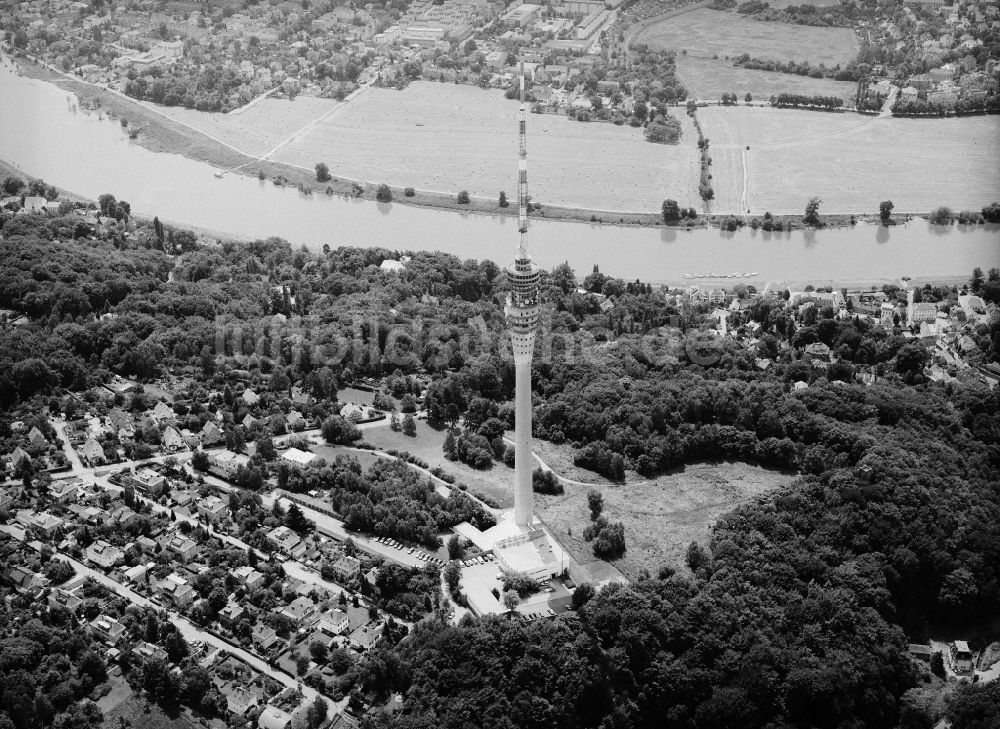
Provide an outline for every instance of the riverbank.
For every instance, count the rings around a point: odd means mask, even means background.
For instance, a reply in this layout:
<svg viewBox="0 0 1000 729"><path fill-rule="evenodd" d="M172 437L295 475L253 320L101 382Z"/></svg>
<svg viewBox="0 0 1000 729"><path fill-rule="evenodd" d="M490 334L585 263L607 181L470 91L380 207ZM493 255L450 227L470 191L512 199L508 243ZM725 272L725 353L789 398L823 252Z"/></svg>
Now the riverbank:
<svg viewBox="0 0 1000 729"><path fill-rule="evenodd" d="M851 292L858 292L878 290L884 285L900 285L900 279L889 277L854 277L841 279L829 278L802 278L775 280L765 280L761 277L744 279L736 278L662 279L640 277L639 280L653 284L681 288L695 285L704 288L731 288L740 284L756 287L759 291L765 287L795 290L804 290L807 286L830 287L836 290L845 289ZM197 234L204 244L243 243L251 242L255 238L191 224L185 221L160 216L160 220L167 228L189 230ZM926 284L938 286L961 286L968 281L968 275L937 275L933 276L914 276L908 281L911 286L921 287ZM29 183L40 178L26 173L17 166L0 159L0 180L10 176L17 176ZM56 186L60 200L96 206L96 201ZM154 216L135 214L134 219L140 223L151 225ZM610 275L625 278L633 278L615 270L610 266L604 264L602 268ZM399 253L413 252L402 245ZM576 272L581 276L587 271L581 269ZM116 194L117 190L109 189L109 193ZM320 252L313 245L314 252Z"/></svg>
<svg viewBox="0 0 1000 729"><path fill-rule="evenodd" d="M314 170L250 156L202 132L170 118L147 105L141 104L118 93L60 73L20 56L17 61L23 75L50 83L77 96L80 108L126 122L129 127L139 130L134 142L153 152L174 153L216 167L224 173L260 179L295 188L309 194L356 198L376 202L378 185L336 176L325 182L317 182ZM659 211L629 212L563 207L543 204L530 212L532 218L581 223L633 227L666 228ZM500 209L497 200L474 197L467 203L458 203L457 192L453 195L389 185L396 204L483 215L517 217L516 204ZM694 221L687 220L669 227L680 231L725 227L729 215L702 214ZM877 222L878 214L823 215L825 227L848 226L857 222ZM775 215L773 219L786 231L806 228L800 215ZM751 216L741 216L740 220L749 224ZM407 188L413 192L411 196L406 195Z"/></svg>

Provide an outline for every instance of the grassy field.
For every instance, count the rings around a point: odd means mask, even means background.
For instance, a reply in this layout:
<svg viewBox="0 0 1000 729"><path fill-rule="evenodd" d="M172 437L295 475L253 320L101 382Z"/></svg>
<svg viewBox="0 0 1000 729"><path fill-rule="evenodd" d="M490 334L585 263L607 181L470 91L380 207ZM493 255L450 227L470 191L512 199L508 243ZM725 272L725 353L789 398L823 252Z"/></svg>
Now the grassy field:
<svg viewBox="0 0 1000 729"><path fill-rule="evenodd" d="M298 97L293 100L267 98L242 112L223 114L176 107L169 107L143 102L143 106L156 109L172 119L191 125L204 132L251 155L261 156L298 130L338 105L337 101L310 97Z"/></svg>
<svg viewBox="0 0 1000 729"><path fill-rule="evenodd" d="M166 714L156 705L134 695L120 703L110 711L105 712L104 729L120 729L124 727L129 727L145 729L193 729L199 725L193 722L183 715L171 717Z"/></svg>
<svg viewBox="0 0 1000 729"><path fill-rule="evenodd" d="M712 148L714 181L717 193L714 212L738 212L743 173L740 150L750 147L746 154L749 173L747 204L754 215L768 210L776 214L800 213L811 195L823 199L821 213L873 212L881 200L892 199L897 212L924 212L945 204L955 209L977 209L1000 198L1000 117L983 116L954 119L885 119L855 115L741 106L734 108L706 107L697 112Z"/></svg>
<svg viewBox="0 0 1000 729"><path fill-rule="evenodd" d="M274 160L308 167L325 160L334 175L449 194L465 189L473 196L495 200L502 189L512 198L515 190L517 162L517 105L495 91L462 85L416 82L403 91L370 89L275 154ZM696 134L689 120L679 113L684 135L678 145L652 145L643 139L641 130L604 123L579 123L559 114L528 115L529 184L532 196L538 203L608 210L657 210L664 199L697 200L698 167L695 146Z"/></svg>
<svg viewBox="0 0 1000 729"><path fill-rule="evenodd" d="M407 452L427 462L431 468L440 467L456 478L456 483L461 482L467 484L469 492L503 508L513 507L513 470L501 463L494 463L491 469L476 470L460 462L447 460L443 453L443 444L446 431L433 428L424 421L417 421L417 436L407 436L388 427L373 428L364 430L364 441L381 448Z"/></svg>
<svg viewBox="0 0 1000 729"><path fill-rule="evenodd" d="M770 96L785 93L794 94L836 96L847 99L853 98L856 90L856 83L822 78L818 79L802 76L733 66L731 61L688 55L677 55L677 74L691 98L706 99L720 99L723 93L736 93L741 102L748 91L757 100L767 100Z"/></svg>
<svg viewBox="0 0 1000 729"><path fill-rule="evenodd" d="M571 555L583 565L596 561L590 544L582 539L583 531L590 522L586 494L592 488L600 489L604 499L604 513L609 520L624 522L627 551L625 556L613 564L624 574L634 580L644 568L654 574L664 563L685 572L684 552L693 540L707 547L711 527L718 518L736 506L789 483L794 477L739 463L691 465L682 471L655 480L616 486L603 485L598 487L567 485L563 496L536 496L536 511Z"/></svg>
<svg viewBox="0 0 1000 729"><path fill-rule="evenodd" d="M807 61L815 65L822 63L829 67L839 64L844 65L858 54L859 45L853 30L846 28L826 28L752 20L738 14L702 8L645 28L634 41L656 49L686 51L690 55L711 58L716 55L721 59L746 53L753 57L779 61Z"/></svg>

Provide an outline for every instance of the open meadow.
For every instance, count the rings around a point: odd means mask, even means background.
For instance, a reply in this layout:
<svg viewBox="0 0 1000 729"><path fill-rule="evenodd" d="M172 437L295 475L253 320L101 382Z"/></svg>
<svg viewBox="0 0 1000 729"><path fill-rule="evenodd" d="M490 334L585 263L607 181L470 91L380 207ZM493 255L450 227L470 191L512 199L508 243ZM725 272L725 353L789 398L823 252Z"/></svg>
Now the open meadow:
<svg viewBox="0 0 1000 729"><path fill-rule="evenodd" d="M456 478L456 483L465 483L470 493L499 508L509 508L513 506L513 470L502 463L496 462L488 469L478 470L458 461L450 461L444 457L443 445L447 430L434 428L425 421L417 421L416 435L408 436L387 426L365 429L363 441L386 450L404 451L427 462L430 468L439 467Z"/></svg>
<svg viewBox="0 0 1000 729"><path fill-rule="evenodd" d="M292 100L267 98L239 113L227 113L205 112L175 106L171 107L144 102L139 103L164 114L170 118L193 127L252 156L261 156L285 139L314 120L338 106L339 101L300 96Z"/></svg>
<svg viewBox="0 0 1000 729"><path fill-rule="evenodd" d="M748 91L755 100L768 100L771 95L790 94L836 96L849 100L854 98L857 86L854 82L804 76L779 72L744 68L735 66L727 60L690 55L677 55L677 76L687 90L689 98L706 99L719 99L725 93L736 93L741 102Z"/></svg>
<svg viewBox="0 0 1000 729"><path fill-rule="evenodd" d="M635 43L644 44L654 49L673 50L695 56L722 59L748 53L751 57L779 61L808 61L815 66L822 63L828 67L845 64L857 56L859 45L853 30L849 28L815 27L753 20L739 14L701 8L650 26L636 36Z"/></svg>
<svg viewBox="0 0 1000 729"><path fill-rule="evenodd" d="M593 487L602 493L604 501L603 514L612 522L620 521L625 525L626 555L613 563L627 578L636 579L644 568L654 575L663 564L685 572L685 551L693 540L707 547L712 525L723 515L738 505L790 483L792 476L740 463L696 464L654 480L628 484L590 486L567 484L562 496L536 495L536 512L553 534L577 561L584 565L596 561L590 544L582 539L583 532L590 522L586 493Z"/></svg>
<svg viewBox="0 0 1000 729"><path fill-rule="evenodd" d="M452 194L464 189L474 197L496 199L501 189L514 200L517 180L517 103L505 99L497 91L462 85L416 82L402 91L375 89L365 91L339 111L302 134L274 156L275 161L310 167L323 160L335 176ZM619 211L659 210L663 199L696 200L698 179L697 134L686 114L677 112L683 132L679 145L657 145L644 141L641 129L596 122L580 123L558 114L528 115L529 190L534 200L546 204Z"/></svg>
<svg viewBox="0 0 1000 729"><path fill-rule="evenodd" d="M877 211L880 200L892 199L896 212L926 212L944 204L956 210L980 208L1000 198L1000 116L922 119L878 118L854 114L739 106L702 108L697 112L705 133L711 141L713 182L716 190L715 213L740 212L744 173L742 155L745 150L748 175L747 204L752 214L800 214L809 198L816 195L824 201L820 213L856 213Z"/></svg>

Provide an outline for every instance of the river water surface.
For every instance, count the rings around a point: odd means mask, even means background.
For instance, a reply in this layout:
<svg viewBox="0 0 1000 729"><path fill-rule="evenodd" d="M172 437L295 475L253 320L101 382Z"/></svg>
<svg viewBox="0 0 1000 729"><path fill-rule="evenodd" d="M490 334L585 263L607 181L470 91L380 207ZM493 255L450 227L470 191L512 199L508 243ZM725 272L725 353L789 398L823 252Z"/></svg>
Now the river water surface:
<svg viewBox="0 0 1000 729"><path fill-rule="evenodd" d="M54 85L16 75L10 63L0 64L0 158L63 189L94 199L107 191L128 202L137 213L233 235L254 238L277 236L318 250L323 244L377 246L400 250L441 250L464 258L491 259L502 265L511 260L518 236L515 217L471 214L306 194L252 178L229 175L217 180L214 167L174 154L152 153L130 140L117 122L77 108L76 98ZM610 275L653 282L681 282L687 273L756 273L756 281L809 280L816 284L911 277L968 275L974 267L1000 266L1000 226L953 226L945 229L919 220L887 229L875 226L771 234L744 229L732 234L709 228L691 232L537 220L531 223L529 249L536 261L546 269L566 260L580 273L589 272L594 264Z"/></svg>

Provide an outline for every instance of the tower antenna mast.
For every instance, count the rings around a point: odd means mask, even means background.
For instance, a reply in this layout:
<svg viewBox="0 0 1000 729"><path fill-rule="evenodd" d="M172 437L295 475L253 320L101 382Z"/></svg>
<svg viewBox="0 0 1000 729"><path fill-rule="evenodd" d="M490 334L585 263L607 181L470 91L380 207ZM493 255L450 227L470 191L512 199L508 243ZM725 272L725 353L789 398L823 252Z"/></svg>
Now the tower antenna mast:
<svg viewBox="0 0 1000 729"><path fill-rule="evenodd" d="M518 190L519 212L519 253L523 257L526 253L528 199L527 176L526 125L525 85L524 80L524 63L522 60L519 65L519 96L520 100L519 121L519 175Z"/></svg>

